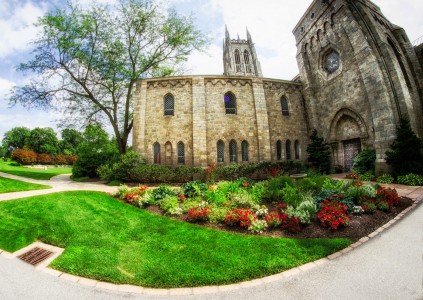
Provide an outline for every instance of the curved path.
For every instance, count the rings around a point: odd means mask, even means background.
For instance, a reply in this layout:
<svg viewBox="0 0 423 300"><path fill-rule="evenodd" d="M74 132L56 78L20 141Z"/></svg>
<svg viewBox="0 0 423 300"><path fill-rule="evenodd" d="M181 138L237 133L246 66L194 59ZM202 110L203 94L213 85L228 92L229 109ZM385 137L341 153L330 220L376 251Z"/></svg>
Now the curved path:
<svg viewBox="0 0 423 300"><path fill-rule="evenodd" d="M42 272L16 259L8 259L0 255L0 299L10 300L15 299L200 299L340 299L423 299L423 206L418 205L392 226L376 235L367 242L340 256L336 255L329 259L322 260L322 264L309 269L306 265L278 275L267 277L272 280L259 281L258 285L241 283L234 291L230 287L208 288L189 290L194 294L181 296L171 295L172 290L168 290L168 295L156 296L151 288L143 295L108 290L72 282ZM67 185L72 190L78 189L104 190L105 186L98 184L80 184L57 178L52 181L33 181L54 186L49 192L65 190ZM422 188L404 189L404 194L409 194L419 200L423 198Z"/></svg>

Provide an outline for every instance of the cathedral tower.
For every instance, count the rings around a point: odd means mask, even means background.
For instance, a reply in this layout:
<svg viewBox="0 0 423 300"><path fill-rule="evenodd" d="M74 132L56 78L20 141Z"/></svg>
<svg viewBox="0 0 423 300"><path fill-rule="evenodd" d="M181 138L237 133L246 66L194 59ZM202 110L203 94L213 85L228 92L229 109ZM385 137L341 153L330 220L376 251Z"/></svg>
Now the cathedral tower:
<svg viewBox="0 0 423 300"><path fill-rule="evenodd" d="M262 73L253 42L250 34L247 28L247 41L239 38L230 40L229 32L225 26L225 37L223 45L223 51L224 73L225 76L248 76L263 77Z"/></svg>

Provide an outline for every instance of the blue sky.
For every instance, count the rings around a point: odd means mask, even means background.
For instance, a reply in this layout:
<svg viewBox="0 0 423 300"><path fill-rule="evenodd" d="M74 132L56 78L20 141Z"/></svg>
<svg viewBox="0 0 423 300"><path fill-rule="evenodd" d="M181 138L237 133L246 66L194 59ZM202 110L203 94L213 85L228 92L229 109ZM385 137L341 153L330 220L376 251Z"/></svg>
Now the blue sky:
<svg viewBox="0 0 423 300"><path fill-rule="evenodd" d="M223 74L222 55L222 42L224 35L224 27L226 23L232 38L239 34L242 39L246 37L247 26L254 40L264 76L272 78L291 79L298 73L295 57L296 53L295 40L292 34L292 30L312 1L307 0L162 0L163 5L172 5L182 14L188 14L193 13L197 26L209 35L210 45L206 53L194 53L189 59L186 65L187 74ZM41 16L56 5L61 6L66 1L52 0L48 1L40 0L0 0L0 140L8 129L18 126L25 126L32 129L36 127L52 127L56 129L55 122L59 116L53 111L47 112L35 110L28 111L18 106L8 109L7 95L10 88L17 84L22 84L27 78L16 71L16 66L21 62L25 62L30 57L31 47L29 43L36 34L36 30L32 24ZM404 27L412 41L423 35L423 19L421 15L423 8L423 0L373 0L376 4L380 6L385 16L397 25ZM97 0L97 2L112 2L116 0ZM87 3L87 0L80 0L80 3Z"/></svg>

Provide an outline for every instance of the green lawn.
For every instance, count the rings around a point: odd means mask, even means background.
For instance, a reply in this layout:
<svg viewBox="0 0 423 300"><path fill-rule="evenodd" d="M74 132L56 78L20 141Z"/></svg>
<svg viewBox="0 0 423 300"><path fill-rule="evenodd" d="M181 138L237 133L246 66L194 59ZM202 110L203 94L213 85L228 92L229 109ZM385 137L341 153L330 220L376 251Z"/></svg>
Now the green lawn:
<svg viewBox="0 0 423 300"><path fill-rule="evenodd" d="M348 246L351 242L347 239L281 239L237 234L214 230L160 216L123 203L100 192L64 192L10 201L0 202L0 249L13 252L33 242L38 239L47 243L66 248L63 254L51 264L53 268L66 272L90 278L118 283L125 283L153 287L176 287L227 284L270 275L321 258Z"/></svg>
<svg viewBox="0 0 423 300"><path fill-rule="evenodd" d="M62 174L72 174L72 168L59 168L51 167L46 170L42 169L33 169L27 168L20 166L14 166L12 161L3 162L5 161L0 161L0 172L11 174L28 178L36 179L41 180L49 180L51 177Z"/></svg>
<svg viewBox="0 0 423 300"><path fill-rule="evenodd" d="M0 177L0 193L5 193L23 191L45 189L52 188L49 186L36 184L19 181L2 177Z"/></svg>

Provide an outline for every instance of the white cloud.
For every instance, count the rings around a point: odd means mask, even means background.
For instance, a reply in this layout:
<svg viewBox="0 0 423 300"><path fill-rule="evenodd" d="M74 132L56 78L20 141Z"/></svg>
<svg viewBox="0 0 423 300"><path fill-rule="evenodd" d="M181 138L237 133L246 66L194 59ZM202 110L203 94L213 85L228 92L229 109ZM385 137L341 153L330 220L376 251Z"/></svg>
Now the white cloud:
<svg viewBox="0 0 423 300"><path fill-rule="evenodd" d="M38 31L33 25L37 20L37 18L41 16L46 12L47 8L45 4L37 5L30 1L3 1L0 11L0 26L1 30L0 41L0 58L4 58L14 53L24 51L30 48L29 42L35 37Z"/></svg>

